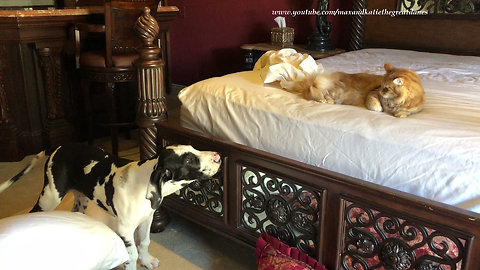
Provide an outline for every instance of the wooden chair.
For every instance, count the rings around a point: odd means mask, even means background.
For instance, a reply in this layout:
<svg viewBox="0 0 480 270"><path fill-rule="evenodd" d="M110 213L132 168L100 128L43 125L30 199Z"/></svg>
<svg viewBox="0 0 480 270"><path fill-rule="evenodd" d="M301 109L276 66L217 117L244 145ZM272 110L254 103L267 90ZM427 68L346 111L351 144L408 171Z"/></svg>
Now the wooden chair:
<svg viewBox="0 0 480 270"><path fill-rule="evenodd" d="M124 114L127 109L124 104L118 102L122 100L131 100L131 96L136 97L137 92L136 75L136 69L132 63L139 57L136 49L141 43L134 31L134 26L137 19L143 12L144 7L149 7L152 11L156 10L159 0L141 1L137 0L123 1L105 1L105 17L104 24L75 24L76 54L77 66L81 75L81 90L84 100L85 111L87 118L88 138L89 144L93 144L94 136L94 126L101 126L110 128L110 135L112 143L112 154L118 157L118 131L120 127L134 127L134 113L129 114L132 118L119 117L119 114ZM94 100L98 107L105 108L107 115L106 119L100 119L99 114L95 114L92 97L93 82L104 84L105 100ZM86 35L96 34L104 35L104 45L101 50L86 51L82 48L86 47ZM120 93L118 85L129 82L134 86L127 86L126 91Z"/></svg>

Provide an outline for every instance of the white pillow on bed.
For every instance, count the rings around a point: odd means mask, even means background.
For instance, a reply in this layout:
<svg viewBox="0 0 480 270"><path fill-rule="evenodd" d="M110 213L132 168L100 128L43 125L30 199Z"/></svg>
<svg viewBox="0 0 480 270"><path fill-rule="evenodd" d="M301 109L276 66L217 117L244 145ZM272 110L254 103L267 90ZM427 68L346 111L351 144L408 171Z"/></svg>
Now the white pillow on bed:
<svg viewBox="0 0 480 270"><path fill-rule="evenodd" d="M260 76L265 83L272 83L276 81L292 81L301 79L311 74L318 72L323 72L323 68L322 64L316 62L309 54L299 53L294 49L286 48L279 50L272 50L263 54L256 62L253 71L260 71Z"/></svg>
<svg viewBox="0 0 480 270"><path fill-rule="evenodd" d="M51 211L27 214L0 219L0 269L47 269L51 270L60 269L73 269L84 270L111 269L125 262L129 257L123 242L117 234L104 224L89 217L84 214L64 211Z"/></svg>

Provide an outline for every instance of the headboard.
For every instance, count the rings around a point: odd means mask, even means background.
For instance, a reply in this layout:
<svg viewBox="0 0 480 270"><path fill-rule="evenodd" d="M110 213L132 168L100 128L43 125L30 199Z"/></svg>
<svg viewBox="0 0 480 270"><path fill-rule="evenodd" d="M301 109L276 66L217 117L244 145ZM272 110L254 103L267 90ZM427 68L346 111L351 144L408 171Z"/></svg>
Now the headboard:
<svg viewBox="0 0 480 270"><path fill-rule="evenodd" d="M349 50L356 50L361 48L378 47L386 48L407 49L432 52L439 52L466 55L480 55L480 13L477 12L472 14L459 14L407 15L396 16L380 15L363 15L365 14L354 15L352 19L352 30L351 39L349 45ZM369 11L378 10L384 10L393 11L397 10L397 0L352 0L353 8L354 11L362 11L365 9ZM470 3L477 0L456 0ZM430 0L431 2L440 0ZM412 2L408 0L403 1Z"/></svg>

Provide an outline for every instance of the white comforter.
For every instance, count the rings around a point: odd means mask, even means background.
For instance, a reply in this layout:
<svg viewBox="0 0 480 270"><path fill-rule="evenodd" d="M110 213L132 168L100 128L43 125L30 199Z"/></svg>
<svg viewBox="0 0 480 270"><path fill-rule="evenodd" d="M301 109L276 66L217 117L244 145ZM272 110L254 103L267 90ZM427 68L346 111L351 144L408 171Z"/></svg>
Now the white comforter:
<svg viewBox="0 0 480 270"><path fill-rule="evenodd" d="M470 57L381 49L366 49L319 60L326 71L369 72L383 74L383 64L387 62L400 67L411 68L419 74L426 92L426 103L423 112L403 119L353 106L321 104L303 99L285 91L274 85L264 85L258 71L242 72L205 80L183 89L179 95L182 105L182 121L185 126L219 137L337 172L480 213L480 57Z"/></svg>

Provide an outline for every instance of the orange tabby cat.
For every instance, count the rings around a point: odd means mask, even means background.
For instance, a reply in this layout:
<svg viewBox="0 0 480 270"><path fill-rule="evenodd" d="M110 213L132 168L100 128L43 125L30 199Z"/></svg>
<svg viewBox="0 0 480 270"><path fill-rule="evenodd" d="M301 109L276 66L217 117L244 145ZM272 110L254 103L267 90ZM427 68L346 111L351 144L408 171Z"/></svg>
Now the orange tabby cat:
<svg viewBox="0 0 480 270"><path fill-rule="evenodd" d="M407 69L396 68L388 64L384 64L386 74L382 76L365 73L350 74L342 72L337 72L329 74L319 74L305 79L301 81L287 82L281 82L282 87L288 90L302 93L304 98L317 101L323 103L352 105L366 107L370 110L377 111L383 111L397 117L406 117L411 114L419 112L423 109L423 105L425 100L425 94L418 75L412 71Z"/></svg>

